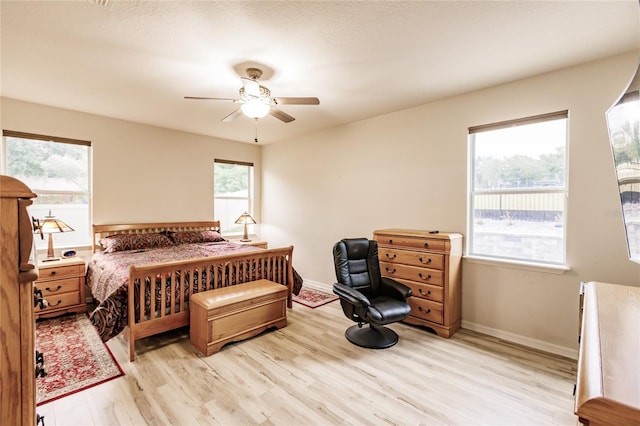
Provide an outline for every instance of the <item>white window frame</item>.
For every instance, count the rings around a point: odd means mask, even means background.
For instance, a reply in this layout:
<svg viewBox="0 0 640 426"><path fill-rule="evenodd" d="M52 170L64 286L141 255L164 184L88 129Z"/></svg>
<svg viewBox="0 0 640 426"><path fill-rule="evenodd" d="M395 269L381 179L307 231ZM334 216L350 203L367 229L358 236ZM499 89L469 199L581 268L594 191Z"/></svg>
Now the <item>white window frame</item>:
<svg viewBox="0 0 640 426"><path fill-rule="evenodd" d="M90 141L81 140L55 136L36 134L3 129L3 136L0 142L0 173L6 174L8 169L7 158L7 137L33 140L43 142L70 144L87 146L89 150L87 157L88 186L87 191L89 192L79 191L49 190L35 188L29 188L38 195L63 195L85 196L87 200L87 219L88 229L86 229L86 239L81 239L79 244L55 244L55 249L66 248L85 248L91 246L92 203L92 145ZM36 246L39 250L46 249L46 238L43 243L39 238L35 239Z"/></svg>
<svg viewBox="0 0 640 426"><path fill-rule="evenodd" d="M247 203L247 212L254 217L254 178L254 163L240 161L220 159L216 158L214 161L214 219L221 221L221 230L225 236L241 236L243 233L243 225L236 225L234 221L229 222L220 217L216 211L216 200L245 200ZM215 191L215 163L229 164L249 167L247 196L239 196L217 195ZM251 229L252 225L249 225L249 229Z"/></svg>
<svg viewBox="0 0 640 426"><path fill-rule="evenodd" d="M508 263L566 269L567 227L568 193L569 195L568 180L569 152L569 117L568 110L556 112L479 126L470 127L468 135L469 142L468 157L468 195L466 256L472 259L487 260ZM475 139L474 135L481 132L501 129L550 121L559 119L566 119L565 142L564 175L564 187L545 188L540 186L529 188L475 189ZM555 261L550 261L542 259L525 258L518 256L495 255L488 253L474 251L475 225L475 209L474 200L477 195L517 196L518 194L529 195L538 194L542 195L557 194L561 197L562 209L562 258ZM526 234L513 234L521 237Z"/></svg>

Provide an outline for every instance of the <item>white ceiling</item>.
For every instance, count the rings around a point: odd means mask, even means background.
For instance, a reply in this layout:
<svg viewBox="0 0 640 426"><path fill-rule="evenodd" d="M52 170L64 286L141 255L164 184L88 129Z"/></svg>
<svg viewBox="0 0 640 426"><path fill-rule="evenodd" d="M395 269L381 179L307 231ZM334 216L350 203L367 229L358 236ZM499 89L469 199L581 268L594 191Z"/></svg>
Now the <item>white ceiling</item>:
<svg viewBox="0 0 640 426"><path fill-rule="evenodd" d="M276 96L317 96L320 106L281 105L281 109L297 119L287 125L269 115L258 122L260 143L268 143L394 111L446 97L640 48L640 16L638 0L616 1L380 1L109 1L105 7L90 1L0 1L1 24L1 96L228 139L252 143L256 127L252 119L243 116L229 124L219 121L238 107L232 102L185 100L183 96L237 97L241 85L238 72L252 64L266 70L262 83Z"/></svg>

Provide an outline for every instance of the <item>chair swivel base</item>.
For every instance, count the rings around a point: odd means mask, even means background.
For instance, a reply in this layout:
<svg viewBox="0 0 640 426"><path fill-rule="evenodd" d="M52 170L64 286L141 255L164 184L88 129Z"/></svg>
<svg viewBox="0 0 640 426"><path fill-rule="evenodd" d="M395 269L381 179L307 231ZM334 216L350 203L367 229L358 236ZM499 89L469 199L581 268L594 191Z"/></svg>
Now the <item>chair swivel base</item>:
<svg viewBox="0 0 640 426"><path fill-rule="evenodd" d="M373 349L381 349L388 348L394 345L398 342L398 335L391 329L384 327L364 327L362 328L357 325L354 325L346 330L345 335L346 339L353 344L361 347Z"/></svg>

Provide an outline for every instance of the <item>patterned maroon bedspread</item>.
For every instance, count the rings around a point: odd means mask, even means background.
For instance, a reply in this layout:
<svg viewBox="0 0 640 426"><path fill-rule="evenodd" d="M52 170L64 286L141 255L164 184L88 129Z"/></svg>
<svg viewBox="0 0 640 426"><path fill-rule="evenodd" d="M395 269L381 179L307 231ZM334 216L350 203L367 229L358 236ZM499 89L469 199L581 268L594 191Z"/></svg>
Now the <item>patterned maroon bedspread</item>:
<svg viewBox="0 0 640 426"><path fill-rule="evenodd" d="M128 294L129 266L134 265L143 265L224 255L262 250L260 248L224 241L194 244L183 244L175 246L141 250L132 250L110 253L98 252L94 254L88 265L87 274L87 283L98 305L90 314L90 319L99 332L102 340L106 341L120 333L128 324ZM298 294L302 285L302 278L294 271L294 293Z"/></svg>

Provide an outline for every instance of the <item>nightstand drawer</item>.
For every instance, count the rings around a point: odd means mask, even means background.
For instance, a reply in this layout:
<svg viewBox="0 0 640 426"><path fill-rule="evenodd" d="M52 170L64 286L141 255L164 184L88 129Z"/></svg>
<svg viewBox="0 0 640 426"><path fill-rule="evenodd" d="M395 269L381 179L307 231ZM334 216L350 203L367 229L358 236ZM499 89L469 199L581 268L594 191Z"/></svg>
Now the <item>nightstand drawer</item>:
<svg viewBox="0 0 640 426"><path fill-rule="evenodd" d="M443 284L443 271L439 270L435 270L386 262L380 262L380 267L382 275L392 278L396 278L405 279L421 283L442 286Z"/></svg>
<svg viewBox="0 0 640 426"><path fill-rule="evenodd" d="M69 265L67 266L60 266L44 268L39 268L39 277L38 282L46 280L54 279L58 279L68 277L76 277L84 275L84 265Z"/></svg>
<svg viewBox="0 0 640 426"><path fill-rule="evenodd" d="M75 291L73 292L61 293L46 295L45 293L45 299L48 303L48 306L44 309L35 308L35 313L41 313L45 314L52 310L57 310L63 308L80 304L80 291ZM84 310L86 311L86 306L84 306Z"/></svg>
<svg viewBox="0 0 640 426"><path fill-rule="evenodd" d="M43 296L46 298L50 295L61 293L73 292L74 291L79 291L80 285L80 280L77 276L73 278L70 278L52 281L47 281L43 282L37 281L34 285L43 292Z"/></svg>
<svg viewBox="0 0 640 426"><path fill-rule="evenodd" d="M238 244L257 247L267 249L268 247L268 243L267 241L259 240L243 241L239 240L229 240L230 242Z"/></svg>
<svg viewBox="0 0 640 426"><path fill-rule="evenodd" d="M442 270L444 266L444 255L416 251L402 250L398 250L391 248L379 248L379 261L398 263L433 269L438 269Z"/></svg>

